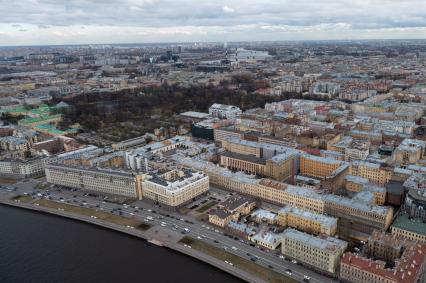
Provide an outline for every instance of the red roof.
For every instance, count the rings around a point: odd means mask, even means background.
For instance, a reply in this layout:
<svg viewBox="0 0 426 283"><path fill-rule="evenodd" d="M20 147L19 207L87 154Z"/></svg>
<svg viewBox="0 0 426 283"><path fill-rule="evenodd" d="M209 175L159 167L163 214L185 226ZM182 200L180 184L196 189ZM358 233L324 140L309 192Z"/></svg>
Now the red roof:
<svg viewBox="0 0 426 283"><path fill-rule="evenodd" d="M343 254L341 261L341 265L343 264L372 273L396 282L407 283L412 283L416 282L417 274L423 270L420 270L425 260L426 252L426 244L414 244L406 249L401 258L393 269L384 269L384 264L381 262L355 255L349 252Z"/></svg>

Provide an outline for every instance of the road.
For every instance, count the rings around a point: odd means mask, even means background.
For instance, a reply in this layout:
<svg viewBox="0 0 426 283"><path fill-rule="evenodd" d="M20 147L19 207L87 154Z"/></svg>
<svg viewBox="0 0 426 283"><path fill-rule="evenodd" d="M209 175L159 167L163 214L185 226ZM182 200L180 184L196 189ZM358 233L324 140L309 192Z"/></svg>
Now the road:
<svg viewBox="0 0 426 283"><path fill-rule="evenodd" d="M208 224L182 215L177 212L163 210L159 207L143 201L138 201L130 205L124 205L106 202L101 198L89 197L82 191L74 191L63 189L51 188L48 192L48 196L51 200L70 204L112 213L150 224L171 231L184 233L185 227L191 231L186 235L206 242L220 249L224 249L228 252L249 260L256 257L256 263L260 265L302 282L305 276L309 276L311 282L331 282L332 279L316 273L311 270L279 257L279 254L271 251L264 251L256 247L250 246L248 242L230 237L226 236L221 229ZM3 187L0 191L0 197L5 198L10 198L16 195L36 193L40 193L44 195L42 198L46 197L47 191L34 189L35 185L44 180L31 180L28 182L23 182L7 187L16 187L16 190L9 190ZM287 273L291 269L291 276Z"/></svg>

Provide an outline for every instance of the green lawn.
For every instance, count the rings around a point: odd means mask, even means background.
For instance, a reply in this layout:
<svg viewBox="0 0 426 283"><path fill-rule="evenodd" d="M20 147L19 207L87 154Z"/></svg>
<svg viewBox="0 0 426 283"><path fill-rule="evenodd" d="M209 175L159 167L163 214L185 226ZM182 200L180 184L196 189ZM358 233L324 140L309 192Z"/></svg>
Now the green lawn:
<svg viewBox="0 0 426 283"><path fill-rule="evenodd" d="M203 213L213 207L217 204L219 203L216 201L211 201L207 203L201 207L196 210L198 212Z"/></svg>
<svg viewBox="0 0 426 283"><path fill-rule="evenodd" d="M264 280L271 283L297 283L294 279L287 277L268 268L263 267L259 265L254 262L250 261L230 253L222 249L217 248L200 240L195 239L185 236L178 242L189 245L194 249L213 257L220 260L225 261L231 262L236 267L246 272Z"/></svg>
<svg viewBox="0 0 426 283"><path fill-rule="evenodd" d="M33 199L31 196L24 195L21 195L19 196L13 197L12 200L20 200L18 201L28 203L34 200Z"/></svg>
<svg viewBox="0 0 426 283"><path fill-rule="evenodd" d="M131 226L137 228L141 230L146 230L151 227L146 228L146 225L150 226L149 225L136 220L127 218L109 213L101 211L97 211L94 209L76 206L68 204L51 201L49 200L42 199L34 202L42 206L56 209L60 208L70 212L82 215L89 216L94 216L99 219L107 221L116 224L126 226Z"/></svg>

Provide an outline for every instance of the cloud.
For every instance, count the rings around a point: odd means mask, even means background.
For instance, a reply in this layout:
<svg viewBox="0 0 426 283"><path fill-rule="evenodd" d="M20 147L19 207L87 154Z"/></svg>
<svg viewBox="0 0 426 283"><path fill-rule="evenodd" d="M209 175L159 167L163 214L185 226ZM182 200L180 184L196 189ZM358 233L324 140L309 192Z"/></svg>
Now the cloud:
<svg viewBox="0 0 426 283"><path fill-rule="evenodd" d="M229 7L226 5L224 6L222 7L224 8L222 8L225 13L234 13L235 11L233 8Z"/></svg>
<svg viewBox="0 0 426 283"><path fill-rule="evenodd" d="M1 1L0 30L10 31L11 27L27 29L35 39L56 42L63 40L63 36L55 35L54 30L60 34L76 34L76 31L84 29L85 33L89 34L87 38L77 34L76 41L83 40L114 41L123 40L127 42L145 40L165 41L196 40L244 40L315 39L319 36L337 38L373 36L388 38L393 30L401 31L400 33L394 32L395 36L401 36L402 30L406 31L406 37L424 37L424 34L415 34L414 30L423 30L426 26L426 1L422 0L299 0L217 0L213 1L201 0L40 0ZM11 33L7 42L3 40L0 44L11 44L25 40ZM107 29L122 30L115 38L111 37ZM46 32L47 28L53 32ZM124 31L128 32L127 38ZM89 39L92 34L93 40Z"/></svg>

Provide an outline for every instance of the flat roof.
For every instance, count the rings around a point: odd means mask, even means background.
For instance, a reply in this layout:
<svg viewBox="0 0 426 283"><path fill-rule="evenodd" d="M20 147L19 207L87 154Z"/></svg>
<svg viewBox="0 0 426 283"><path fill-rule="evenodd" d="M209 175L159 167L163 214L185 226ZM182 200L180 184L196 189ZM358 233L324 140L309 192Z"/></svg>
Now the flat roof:
<svg viewBox="0 0 426 283"><path fill-rule="evenodd" d="M426 223L424 223L422 219L418 218L413 218L409 219L408 214L405 213L401 213L395 220L392 226L393 227L405 230L424 235L426 235Z"/></svg>

